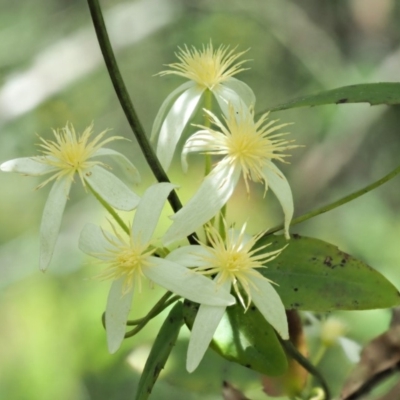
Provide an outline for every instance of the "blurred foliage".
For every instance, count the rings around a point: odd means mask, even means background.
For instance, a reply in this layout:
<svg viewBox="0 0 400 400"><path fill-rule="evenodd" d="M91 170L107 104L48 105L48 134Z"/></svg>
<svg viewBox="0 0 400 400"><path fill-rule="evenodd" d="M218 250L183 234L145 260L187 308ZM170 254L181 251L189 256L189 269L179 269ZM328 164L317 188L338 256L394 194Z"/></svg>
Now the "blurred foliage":
<svg viewBox="0 0 400 400"><path fill-rule="evenodd" d="M300 96L351 84L398 80L400 63L400 4L394 0L350 0L346 2L322 2L318 0L222 1L161 0L124 2L116 0L104 0L105 19L109 22L114 12L136 5L144 9L146 18L132 18L132 27L140 29L169 9L169 22L134 41L137 30L125 29L122 36L128 40L118 44L117 57L137 111L147 131L163 99L182 82L178 77L153 77L168 63L174 62L176 48L185 44L198 46L212 39L215 45L224 44L247 51L250 68L239 76L253 88L257 97L256 112ZM45 400L128 399L133 397L145 357L165 314L161 316L136 337L128 340L116 355L107 354L103 329L100 323L109 283L93 279L99 267L90 265L77 250L77 235L85 222L104 222L104 213L78 184L73 188L51 269L44 275L38 271L38 228L48 188L34 191L40 180L1 173L0 224L0 399ZM86 2L65 0L17 1L0 0L0 161L36 154L37 134L49 139L52 128L63 127L68 120L82 130L94 120L96 132L111 127L114 133L129 138L132 142L115 144L115 148L129 156L147 177L139 192L153 179L136 145L113 91L96 44L79 59L61 57L66 48L86 44L85 39L94 37ZM273 113L283 120L295 122L292 131L297 143L307 145L297 151L283 171L292 185L297 215L355 190L379 178L397 165L400 146L399 132L399 107L371 106L362 104L299 109ZM398 234L400 226L398 178L376 191L338 209L295 227L293 231L331 242L375 268L400 287ZM189 376L184 369L188 332L182 334L155 388L152 399L220 399L223 379L232 382L254 400L265 398L259 375L223 360L210 350L197 372ZM252 194L253 207L248 207L248 199L243 188L236 191L228 215L239 224L247 220L254 233L281 221L280 207L269 193L263 203L261 184ZM364 312L337 312L349 324L350 337L364 343L385 330L390 316L387 310ZM341 353L332 350L322 359L321 368L336 394L351 366ZM187 199L201 176L201 167L194 156L189 171L190 182L180 190L181 199ZM140 317L162 292L148 289L134 309L134 317ZM70 79L46 96L46 90L66 75ZM45 94L30 106L22 107L34 95L44 90ZM177 158L172 180L183 180ZM86 72L76 68L76 64L93 63L94 67ZM110 31L117 32L119 24L114 18ZM240 213L243 206L248 214Z"/></svg>

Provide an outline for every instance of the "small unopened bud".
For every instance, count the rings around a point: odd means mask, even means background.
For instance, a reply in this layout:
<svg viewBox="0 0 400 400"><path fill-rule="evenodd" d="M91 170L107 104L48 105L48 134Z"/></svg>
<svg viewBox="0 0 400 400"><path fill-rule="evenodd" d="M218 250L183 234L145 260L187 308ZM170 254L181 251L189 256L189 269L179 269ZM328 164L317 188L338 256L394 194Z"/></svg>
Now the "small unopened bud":
<svg viewBox="0 0 400 400"><path fill-rule="evenodd" d="M321 338L322 342L326 347L330 347L336 343L339 337L344 335L346 331L346 327L344 323L340 320L336 318L329 318L321 324Z"/></svg>

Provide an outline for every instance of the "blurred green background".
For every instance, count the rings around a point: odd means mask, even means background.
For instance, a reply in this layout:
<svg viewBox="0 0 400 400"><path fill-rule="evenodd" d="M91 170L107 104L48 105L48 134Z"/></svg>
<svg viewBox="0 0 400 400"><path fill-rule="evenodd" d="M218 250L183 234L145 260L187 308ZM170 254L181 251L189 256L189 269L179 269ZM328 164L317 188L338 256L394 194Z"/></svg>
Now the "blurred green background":
<svg viewBox="0 0 400 400"><path fill-rule="evenodd" d="M400 80L400 3L394 0L302 1L276 0L262 1L164 0L118 1L102 1L105 17L122 72L139 116L148 132L158 109L165 97L183 81L177 76L153 77L166 64L175 61L174 52L183 44L199 46L212 40L214 45L226 44L245 51L251 68L237 76L252 87L257 97L256 112L298 96L349 84ZM132 399L150 347L163 318L156 319L135 338L127 340L116 355L108 355L100 319L110 283L93 280L100 267L80 253L77 247L78 234L86 222L105 223L105 212L78 184L71 192L55 254L48 272L41 274L38 269L38 232L42 211L49 188L34 191L40 180L2 173L0 180L0 399L47 400ZM96 132L112 127L112 134L125 136L130 142L113 142L112 147L128 156L139 168L144 178L138 192L154 181L133 137L116 98L100 54L85 1L67 0L17 1L0 0L0 161L37 154L37 134L51 139L51 128L63 127L70 120L79 131L94 121ZM297 143L306 146L294 151L291 163L282 167L292 186L297 215L334 200L380 178L398 165L400 149L399 130L400 108L363 104L317 107L275 113L274 117L296 123L290 128ZM292 231L326 240L373 266L400 288L400 250L398 244L400 224L399 177L373 192L329 213L297 226ZM178 343L154 390L153 399L220 399L223 379L230 381L254 400L267 398L262 392L259 375L223 360L210 351L197 371L189 376L184 367L188 331L183 329ZM262 201L263 185L257 185L248 200L243 185L236 190L228 215L231 222L248 222L252 234L282 221L281 209L271 193ZM366 312L347 312L335 313L348 322L349 336L363 344L386 329L390 316L388 309ZM329 351L320 366L336 394L351 366L338 351ZM194 156L186 178L181 171L177 156L170 177L182 185L180 197L187 200L201 179L202 165ZM135 298L133 318L143 315L162 291L146 289L142 296ZM170 210L166 210L159 234L164 231Z"/></svg>

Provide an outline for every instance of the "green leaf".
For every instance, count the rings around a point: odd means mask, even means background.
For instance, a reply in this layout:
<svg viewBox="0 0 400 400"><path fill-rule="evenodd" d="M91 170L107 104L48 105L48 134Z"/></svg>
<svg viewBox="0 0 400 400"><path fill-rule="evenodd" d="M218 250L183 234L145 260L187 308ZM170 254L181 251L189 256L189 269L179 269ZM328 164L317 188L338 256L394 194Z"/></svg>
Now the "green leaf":
<svg viewBox="0 0 400 400"><path fill-rule="evenodd" d="M254 305L250 306L246 313L241 305L237 304L228 308L215 333L211 344L211 348L230 361L235 362L260 373L271 376L275 376L283 374L287 368L287 358L274 330ZM198 309L198 305L185 300L184 307L184 312L185 320L190 329L192 326Z"/></svg>
<svg viewBox="0 0 400 400"><path fill-rule="evenodd" d="M368 103L372 105L384 104L389 105L396 105L400 104L400 83L370 83L368 84L360 84L342 87L331 90L325 91L312 95L304 96L279 105L268 108L266 111L276 111L301 107L326 105L331 104Z"/></svg>
<svg viewBox="0 0 400 400"><path fill-rule="evenodd" d="M267 243L272 243L265 251L271 251L279 249L289 244L277 258L267 264L267 268L258 271L277 284L275 288L287 309L307 310L324 312L334 310L361 310L394 307L400 304L400 295L398 291L384 276L361 261L339 250L336 246L317 239L292 235L292 239L288 241L282 236L275 236L271 235L257 242L257 248Z"/></svg>
<svg viewBox="0 0 400 400"><path fill-rule="evenodd" d="M150 395L153 387L159 375L160 371L164 368L165 364L176 341L180 330L184 322L183 317L183 307L181 302L178 302L172 309L163 324L156 338L146 363L138 385L138 389L136 395L135 400L146 400Z"/></svg>

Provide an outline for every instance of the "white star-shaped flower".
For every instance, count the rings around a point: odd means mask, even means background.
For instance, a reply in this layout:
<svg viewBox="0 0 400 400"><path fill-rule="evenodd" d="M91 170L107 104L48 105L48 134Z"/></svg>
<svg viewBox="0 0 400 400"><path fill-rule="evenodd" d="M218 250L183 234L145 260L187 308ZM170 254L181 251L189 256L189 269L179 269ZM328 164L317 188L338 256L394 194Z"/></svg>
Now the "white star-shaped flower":
<svg viewBox="0 0 400 400"><path fill-rule="evenodd" d="M230 291L232 286L245 311L252 301L263 316L285 340L289 338L287 320L284 306L279 296L271 284L271 282L256 270L264 267L270 261L277 257L283 249L270 252L263 251L268 245L253 249L255 244L263 233L252 237L245 235L245 224L240 231L228 230L225 241L214 227L208 226L206 232L209 246L203 244L186 246L173 251L166 258L171 261L179 263L188 267L194 267L195 271L208 275L215 275L214 280L223 291ZM187 360L187 369L190 373L195 370L203 357L225 312L226 306L213 306L202 304L199 309L193 325L189 344Z"/></svg>
<svg viewBox="0 0 400 400"><path fill-rule="evenodd" d="M194 46L190 49L186 46L175 55L181 62L167 65L172 69L158 73L161 75L175 74L187 78L189 82L184 83L171 93L163 103L154 121L151 137L153 141L158 133L157 155L164 169L168 170L177 144L187 123L193 114L204 92L209 89L216 99L222 111L226 114L228 113L228 103L232 103L236 107L243 105L249 106L255 103L255 95L249 86L232 76L246 69L241 67L246 60L235 63L238 58L246 52L234 53L235 49L231 50L227 47L221 46L215 51L211 42L199 51Z"/></svg>
<svg viewBox="0 0 400 400"><path fill-rule="evenodd" d="M208 176L206 176L197 192L181 210L171 217L174 222L167 232L164 238L165 244L181 239L190 234L214 217L226 203L232 195L241 175L243 176L248 194L249 192L249 180L263 183L266 191L270 187L277 197L284 211L284 229L286 237L289 238L289 225L293 215L293 199L291 189L284 175L272 161L277 160L283 162L288 155L280 152L299 146L290 144L294 142L281 138L288 133L274 133L289 124L274 125L276 121L270 121L264 125L269 113L264 114L256 123L254 119L254 113L252 109L236 109L230 104L228 117L224 118L226 126L212 113L206 110L212 124L220 130L198 125L202 129L194 134L187 140L182 153L182 166L185 172L188 167L186 159L188 153L195 152L212 155L223 156Z"/></svg>
<svg viewBox="0 0 400 400"><path fill-rule="evenodd" d="M107 131L102 132L90 140L93 133L93 125L88 126L81 135L77 134L72 124L67 124L64 128L58 131L54 131L55 141L40 138L43 155L33 157L19 158L7 161L0 165L0 171L15 172L30 176L51 175L37 187L44 187L48 182L53 182L43 213L40 230L40 269L44 271L48 266L52 256L59 231L63 214L70 189L76 174L84 186L88 185L113 207L122 210L133 210L139 202L139 197L132 191L118 178L106 169L107 165L100 161L97 157L106 156L111 157L120 164L129 177L136 183L141 179L135 167L124 155L111 149L103 147L106 143L123 138L116 136L103 139Z"/></svg>
<svg viewBox="0 0 400 400"><path fill-rule="evenodd" d="M119 347L124 337L128 315L131 308L133 294L135 288L140 291L142 278L145 277L168 290L197 303L225 307L235 303L234 297L227 291L222 290L211 280L175 262L154 256L156 249L152 246L151 239L166 200L174 185L167 183L161 183L151 186L144 194L137 208L133 221L130 236L126 238L115 231L111 233L104 231L99 227L91 224L87 225L82 232L79 243L81 250L109 264L108 268L100 275L103 279L114 279L109 293L105 315L108 349L113 354Z"/></svg>

